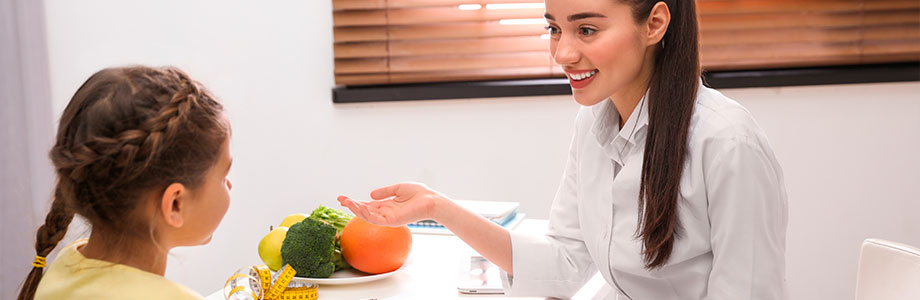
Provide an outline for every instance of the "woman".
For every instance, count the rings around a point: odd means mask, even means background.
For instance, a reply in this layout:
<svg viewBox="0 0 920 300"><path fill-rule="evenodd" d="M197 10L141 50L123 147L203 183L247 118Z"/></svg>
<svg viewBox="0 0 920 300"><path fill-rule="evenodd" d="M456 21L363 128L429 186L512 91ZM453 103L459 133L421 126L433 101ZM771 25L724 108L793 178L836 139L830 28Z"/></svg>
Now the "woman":
<svg viewBox="0 0 920 300"><path fill-rule="evenodd" d="M503 270L506 294L570 298L597 269L613 289L618 299L787 299L784 275L787 208L782 172L765 136L748 111L734 101L701 84L695 6L693 0L545 0L552 55L568 75L576 102L584 106L578 114L568 164L551 209L549 227L546 236L529 236L508 231L459 207L444 196L420 184L404 183L372 191L371 198L382 201L357 202L341 195L338 200L359 216L377 224L400 225L426 218L438 221Z"/></svg>

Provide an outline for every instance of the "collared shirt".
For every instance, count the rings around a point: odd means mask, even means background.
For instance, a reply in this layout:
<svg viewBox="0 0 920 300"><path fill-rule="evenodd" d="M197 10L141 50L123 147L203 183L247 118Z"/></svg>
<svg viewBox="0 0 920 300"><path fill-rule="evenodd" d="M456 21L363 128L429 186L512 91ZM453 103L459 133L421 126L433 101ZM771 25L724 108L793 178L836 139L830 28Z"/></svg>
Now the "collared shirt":
<svg viewBox="0 0 920 300"><path fill-rule="evenodd" d="M36 291L34 299L38 300L49 299L127 299L132 300L155 299L199 300L203 298L192 290L158 275L125 265L87 258L76 249L88 243L86 239L81 239L61 250L56 258L50 265L40 281Z"/></svg>
<svg viewBox="0 0 920 300"><path fill-rule="evenodd" d="M785 277L785 238L787 219L787 202L781 169L763 132L745 108L718 92L700 84L690 124L687 154L680 183L678 216L682 231L675 243L669 259L660 269L647 270L641 253L642 241L636 236L638 219L638 195L648 121L648 102L642 99L620 130L618 111L610 99L580 110L576 119L575 131L565 172L551 208L549 226L546 234L537 236L511 232L514 277L502 274L506 294L514 296L534 296L571 297L597 270L612 288L611 299L655 300L720 299L788 299Z"/></svg>

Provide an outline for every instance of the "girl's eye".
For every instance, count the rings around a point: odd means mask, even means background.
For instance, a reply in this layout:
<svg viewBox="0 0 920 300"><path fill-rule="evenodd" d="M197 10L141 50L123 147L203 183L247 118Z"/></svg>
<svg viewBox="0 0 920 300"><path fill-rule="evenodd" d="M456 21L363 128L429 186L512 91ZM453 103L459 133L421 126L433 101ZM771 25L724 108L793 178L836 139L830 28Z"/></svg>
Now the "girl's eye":
<svg viewBox="0 0 920 300"><path fill-rule="evenodd" d="M579 29L579 34L583 35L584 36L589 36L594 34L597 30L595 29L584 27L580 28Z"/></svg>
<svg viewBox="0 0 920 300"><path fill-rule="evenodd" d="M561 31L555 27L551 25L549 25L544 28L552 35L557 34Z"/></svg>

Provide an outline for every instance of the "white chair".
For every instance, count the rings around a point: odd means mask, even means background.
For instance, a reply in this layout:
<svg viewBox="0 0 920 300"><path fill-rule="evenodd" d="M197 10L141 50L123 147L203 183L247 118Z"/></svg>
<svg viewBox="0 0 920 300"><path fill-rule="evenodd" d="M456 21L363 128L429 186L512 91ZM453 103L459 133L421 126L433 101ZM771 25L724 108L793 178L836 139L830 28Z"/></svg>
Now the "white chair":
<svg viewBox="0 0 920 300"><path fill-rule="evenodd" d="M862 245L858 265L856 291L856 300L920 300L920 249L904 244L878 239L866 239Z"/></svg>

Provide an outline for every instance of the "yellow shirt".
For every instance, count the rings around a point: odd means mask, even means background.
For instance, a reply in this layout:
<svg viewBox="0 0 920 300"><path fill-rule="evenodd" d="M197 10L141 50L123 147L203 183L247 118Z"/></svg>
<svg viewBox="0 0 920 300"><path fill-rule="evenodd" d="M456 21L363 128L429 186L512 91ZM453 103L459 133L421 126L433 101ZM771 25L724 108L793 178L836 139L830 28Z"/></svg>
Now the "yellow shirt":
<svg viewBox="0 0 920 300"><path fill-rule="evenodd" d="M168 280L162 276L144 271L128 266L84 257L76 248L87 243L87 239L82 239L62 249L55 260L50 264L38 285L34 299L38 300L49 299L195 299L203 299L199 294L181 285Z"/></svg>

